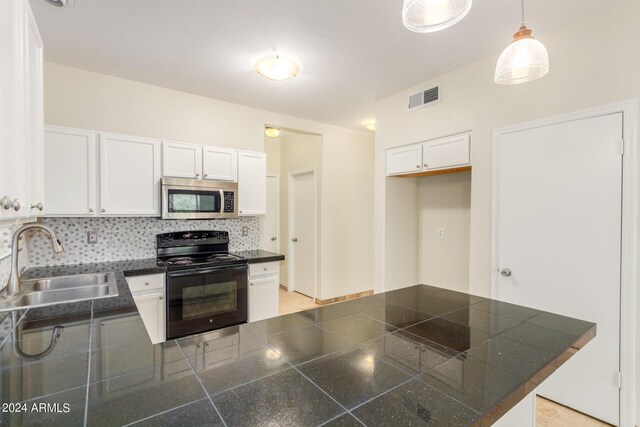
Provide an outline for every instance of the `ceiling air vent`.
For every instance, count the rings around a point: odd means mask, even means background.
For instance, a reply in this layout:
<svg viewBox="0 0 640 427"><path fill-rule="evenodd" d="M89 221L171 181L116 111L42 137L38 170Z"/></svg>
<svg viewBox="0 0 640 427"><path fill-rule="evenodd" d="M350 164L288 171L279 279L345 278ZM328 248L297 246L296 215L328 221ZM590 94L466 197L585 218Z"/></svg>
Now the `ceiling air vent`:
<svg viewBox="0 0 640 427"><path fill-rule="evenodd" d="M412 111L423 107L429 105L440 102L440 87L439 85L429 89L416 93L409 95L408 100L408 111Z"/></svg>

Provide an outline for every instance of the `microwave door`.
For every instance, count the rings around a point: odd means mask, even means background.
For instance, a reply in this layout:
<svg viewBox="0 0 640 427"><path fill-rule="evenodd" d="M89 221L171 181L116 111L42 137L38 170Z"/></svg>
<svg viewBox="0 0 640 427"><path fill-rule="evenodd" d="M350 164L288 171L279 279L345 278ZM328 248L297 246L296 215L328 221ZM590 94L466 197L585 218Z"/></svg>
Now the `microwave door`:
<svg viewBox="0 0 640 427"><path fill-rule="evenodd" d="M166 187L163 193L163 217L178 219L214 218L219 217L223 210L223 206L224 196L221 189L193 189L181 187Z"/></svg>

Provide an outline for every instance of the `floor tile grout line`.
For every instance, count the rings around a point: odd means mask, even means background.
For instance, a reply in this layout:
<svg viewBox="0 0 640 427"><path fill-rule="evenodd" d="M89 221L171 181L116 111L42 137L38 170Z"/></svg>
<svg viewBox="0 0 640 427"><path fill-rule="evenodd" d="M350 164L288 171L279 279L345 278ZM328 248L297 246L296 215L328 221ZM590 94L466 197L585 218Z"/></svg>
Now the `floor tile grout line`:
<svg viewBox="0 0 640 427"><path fill-rule="evenodd" d="M409 378L409 379L389 389L384 392L369 399L355 406L348 411L350 413L372 401L379 398L408 383L415 380L414 378Z"/></svg>
<svg viewBox="0 0 640 427"><path fill-rule="evenodd" d="M55 396L59 394L68 392L82 388L83 388L87 385L86 384L82 384L77 386L58 391L53 392L42 395L40 395L23 400L16 403L25 403L34 401L39 399L48 398Z"/></svg>
<svg viewBox="0 0 640 427"><path fill-rule="evenodd" d="M185 407L194 403L200 402L205 400L209 400L208 397L203 397L203 398L190 402L185 403L176 407L165 410L140 419L123 425L122 427L126 427L134 425L143 421L145 421L153 418L157 416L162 415L181 408Z"/></svg>
<svg viewBox="0 0 640 427"><path fill-rule="evenodd" d="M86 427L88 422L89 389L91 368L92 353L91 352L92 347L93 331L94 313L93 308L94 304L92 300L91 307L89 327L89 340L88 347L89 351L88 354L86 383L84 412L84 420L83 425Z"/></svg>
<svg viewBox="0 0 640 427"><path fill-rule="evenodd" d="M222 415L213 401L213 400L207 391L201 379L194 369L184 351L180 345L178 341L175 341L177 345L187 362L198 382L202 388L206 396L212 405L217 414L225 427L227 427L227 424Z"/></svg>

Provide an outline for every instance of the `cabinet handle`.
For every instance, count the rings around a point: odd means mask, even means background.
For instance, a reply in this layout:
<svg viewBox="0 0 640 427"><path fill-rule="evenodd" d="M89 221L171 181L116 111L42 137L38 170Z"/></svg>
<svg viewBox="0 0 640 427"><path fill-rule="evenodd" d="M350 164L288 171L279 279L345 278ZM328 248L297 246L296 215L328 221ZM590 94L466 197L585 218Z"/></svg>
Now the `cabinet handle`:
<svg viewBox="0 0 640 427"><path fill-rule="evenodd" d="M149 282L145 282L145 286L149 286L151 284Z"/></svg>
<svg viewBox="0 0 640 427"><path fill-rule="evenodd" d="M209 174L205 173L203 175L204 178L208 177L208 175Z"/></svg>
<svg viewBox="0 0 640 427"><path fill-rule="evenodd" d="M419 169L422 167L419 165L417 165L416 168Z"/></svg>
<svg viewBox="0 0 640 427"><path fill-rule="evenodd" d="M196 173L195 176L198 177L201 175L198 173Z"/></svg>
<svg viewBox="0 0 640 427"><path fill-rule="evenodd" d="M271 237L271 239L269 240L273 241L277 240L277 237Z"/></svg>
<svg viewBox="0 0 640 427"><path fill-rule="evenodd" d="M241 210L239 210L239 213L241 214L244 212Z"/></svg>
<svg viewBox="0 0 640 427"><path fill-rule="evenodd" d="M267 267L264 267L263 270L266 271L268 270Z"/></svg>
<svg viewBox="0 0 640 427"><path fill-rule="evenodd" d="M89 212L92 213L94 212L94 209L93 208L89 208Z"/></svg>
<svg viewBox="0 0 640 427"><path fill-rule="evenodd" d="M38 209L39 211L43 211L44 207L42 202L38 202L37 204L31 205L30 209Z"/></svg>
<svg viewBox="0 0 640 427"><path fill-rule="evenodd" d="M424 163L424 168L428 168L428 164L426 163Z"/></svg>
<svg viewBox="0 0 640 427"><path fill-rule="evenodd" d="M13 203L8 196L5 196L0 199L0 204L4 210L8 210L12 208L13 207Z"/></svg>
<svg viewBox="0 0 640 427"><path fill-rule="evenodd" d="M161 300L164 298L163 295L160 295L159 298Z"/></svg>
<svg viewBox="0 0 640 427"><path fill-rule="evenodd" d="M14 199L13 202L13 208L16 212L20 210L21 208L21 204L19 200L18 199Z"/></svg>
<svg viewBox="0 0 640 427"><path fill-rule="evenodd" d="M104 213L106 212L106 209L102 208L104 209L101 209L101 212Z"/></svg>
<svg viewBox="0 0 640 427"><path fill-rule="evenodd" d="M298 240L299 239L295 238L290 239L293 241L291 242L295 242L294 243L298 241Z"/></svg>
<svg viewBox="0 0 640 427"><path fill-rule="evenodd" d="M255 284L252 282L250 282L250 286L253 286Z"/></svg>

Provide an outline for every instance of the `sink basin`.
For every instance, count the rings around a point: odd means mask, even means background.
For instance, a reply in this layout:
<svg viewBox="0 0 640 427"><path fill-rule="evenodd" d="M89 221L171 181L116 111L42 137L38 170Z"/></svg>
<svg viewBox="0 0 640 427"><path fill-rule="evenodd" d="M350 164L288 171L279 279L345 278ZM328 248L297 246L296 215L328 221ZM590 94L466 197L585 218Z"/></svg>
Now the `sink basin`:
<svg viewBox="0 0 640 427"><path fill-rule="evenodd" d="M55 277L23 281L19 282L23 292L12 298L6 298L0 297L0 312L21 309L46 306L54 304L74 302L118 296L117 284L114 273L107 273L87 274Z"/></svg>

